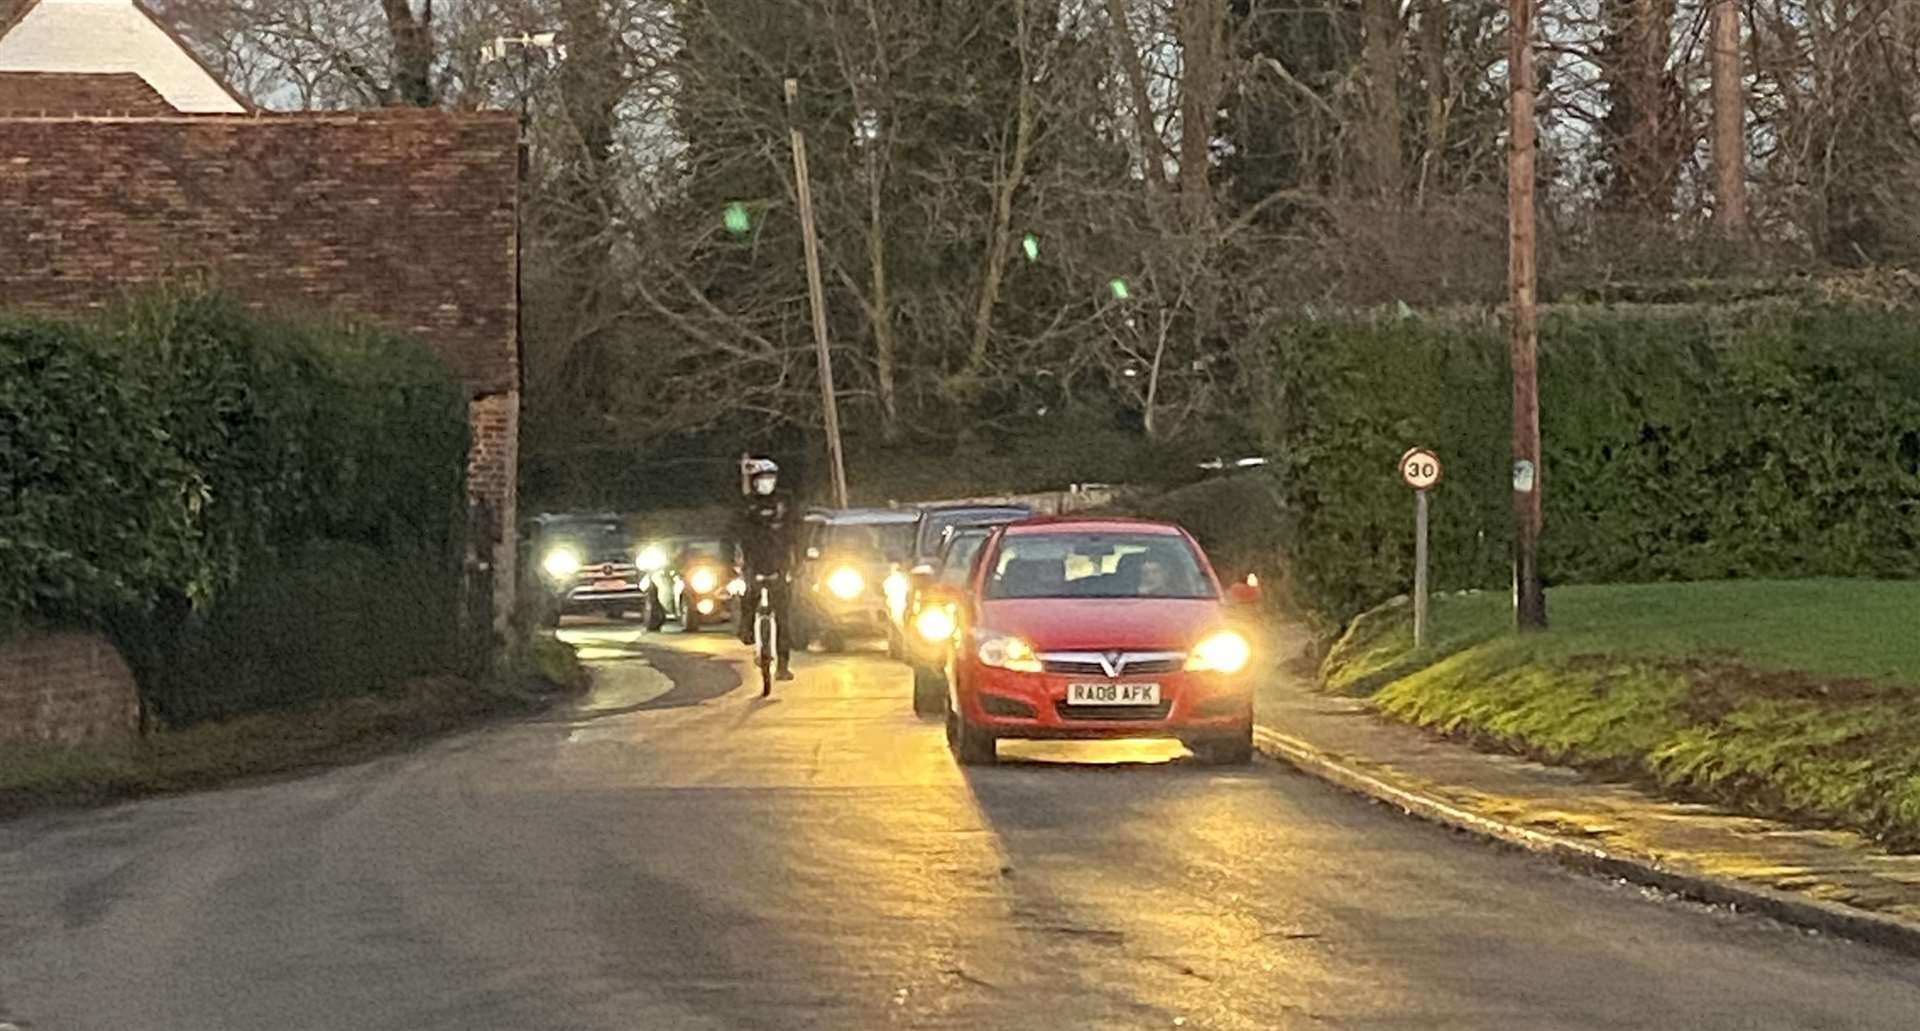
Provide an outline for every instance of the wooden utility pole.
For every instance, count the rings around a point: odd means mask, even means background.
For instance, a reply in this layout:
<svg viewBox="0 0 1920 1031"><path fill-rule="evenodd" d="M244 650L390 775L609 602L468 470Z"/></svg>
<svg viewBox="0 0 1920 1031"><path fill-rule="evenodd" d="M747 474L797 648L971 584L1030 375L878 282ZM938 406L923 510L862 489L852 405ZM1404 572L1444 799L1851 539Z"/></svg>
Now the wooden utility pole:
<svg viewBox="0 0 1920 1031"><path fill-rule="evenodd" d="M797 110L799 84L796 78L786 78L784 88L795 172L799 214L801 219L810 298L811 314L817 351L824 419L835 504L842 509L849 506L849 497L833 379L818 242L816 233L804 136Z"/></svg>
<svg viewBox="0 0 1920 1031"><path fill-rule="evenodd" d="M1714 175L1714 215L1719 228L1730 234L1743 233L1749 224L1745 168L1746 163L1744 77L1742 64L1740 11L1737 0L1714 0L1711 12L1711 38L1712 156Z"/></svg>
<svg viewBox="0 0 1920 1031"><path fill-rule="evenodd" d="M1542 522L1542 486L1537 378L1536 237L1536 207L1535 186L1537 142L1533 33L1535 0L1510 0L1509 53L1510 118L1508 155L1510 234L1509 266L1511 323L1513 501L1515 521L1514 604L1516 626L1523 631L1546 628L1546 604L1536 555Z"/></svg>

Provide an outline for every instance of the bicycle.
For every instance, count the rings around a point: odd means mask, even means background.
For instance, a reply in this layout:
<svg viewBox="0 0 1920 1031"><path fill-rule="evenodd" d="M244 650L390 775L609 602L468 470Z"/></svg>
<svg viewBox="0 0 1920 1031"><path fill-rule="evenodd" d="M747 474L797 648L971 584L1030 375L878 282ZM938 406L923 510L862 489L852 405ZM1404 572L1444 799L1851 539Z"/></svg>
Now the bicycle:
<svg viewBox="0 0 1920 1031"><path fill-rule="evenodd" d="M762 698L771 695L779 635L781 631L772 602L770 585L781 581L780 574L756 574L753 578L754 587L757 592L753 633L756 663L762 682Z"/></svg>

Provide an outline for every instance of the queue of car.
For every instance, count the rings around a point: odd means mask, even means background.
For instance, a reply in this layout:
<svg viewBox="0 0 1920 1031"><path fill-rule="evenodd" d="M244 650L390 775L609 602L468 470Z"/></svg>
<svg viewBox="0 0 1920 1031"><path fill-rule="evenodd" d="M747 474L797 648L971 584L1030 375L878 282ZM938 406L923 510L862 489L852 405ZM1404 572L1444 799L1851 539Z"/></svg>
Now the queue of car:
<svg viewBox="0 0 1920 1031"><path fill-rule="evenodd" d="M807 511L793 593L796 642L838 653L861 639L881 641L913 670L911 704L918 715L943 717L950 747L963 765L995 762L1000 739L1178 738L1205 762L1243 763L1252 755L1252 640L1249 606L1259 597L1255 579L1225 584L1193 537L1171 523L1104 517L1038 517L1021 505L952 504L915 508L815 509ZM717 537L679 536L630 543L616 518L605 514L539 517L539 570L565 612L639 613L650 631L675 621L687 633L738 619L743 591L734 543Z"/></svg>

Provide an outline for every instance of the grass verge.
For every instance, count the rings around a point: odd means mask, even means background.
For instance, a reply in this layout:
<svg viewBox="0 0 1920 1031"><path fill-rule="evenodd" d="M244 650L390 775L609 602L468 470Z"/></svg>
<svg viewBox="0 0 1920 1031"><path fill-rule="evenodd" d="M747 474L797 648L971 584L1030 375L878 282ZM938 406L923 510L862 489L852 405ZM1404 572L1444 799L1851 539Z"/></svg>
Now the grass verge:
<svg viewBox="0 0 1920 1031"><path fill-rule="evenodd" d="M494 717L537 711L557 698L583 691L587 680L570 647L546 634L518 642L498 674L481 682L450 676L420 678L386 691L152 733L123 743L76 746L8 746L0 756L0 819L52 807L85 805L217 786L244 779L364 761Z"/></svg>
<svg viewBox="0 0 1920 1031"><path fill-rule="evenodd" d="M1402 602L1374 610L1355 621L1321 668L1328 690L1366 696L1384 714L1480 743L1554 762L1635 777L1681 798L1708 800L1775 817L1858 830L1901 850L1920 849L1920 583L1875 581L1745 582L1559 588L1550 593L1551 631L1525 636L1508 631L1508 599L1500 593L1436 598L1429 647L1412 648L1410 608Z"/></svg>

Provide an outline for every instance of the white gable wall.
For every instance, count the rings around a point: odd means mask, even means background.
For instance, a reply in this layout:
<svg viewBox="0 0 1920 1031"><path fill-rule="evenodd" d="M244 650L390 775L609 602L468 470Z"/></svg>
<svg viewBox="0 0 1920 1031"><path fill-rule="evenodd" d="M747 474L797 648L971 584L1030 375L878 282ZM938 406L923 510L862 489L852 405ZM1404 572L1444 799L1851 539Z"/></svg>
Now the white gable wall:
<svg viewBox="0 0 1920 1031"><path fill-rule="evenodd" d="M0 41L0 71L137 73L177 110L192 113L238 113L245 110L212 76L130 0L40 0Z"/></svg>

